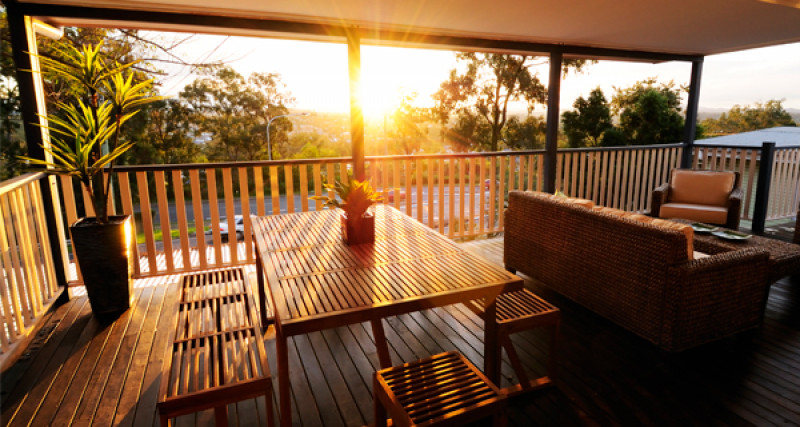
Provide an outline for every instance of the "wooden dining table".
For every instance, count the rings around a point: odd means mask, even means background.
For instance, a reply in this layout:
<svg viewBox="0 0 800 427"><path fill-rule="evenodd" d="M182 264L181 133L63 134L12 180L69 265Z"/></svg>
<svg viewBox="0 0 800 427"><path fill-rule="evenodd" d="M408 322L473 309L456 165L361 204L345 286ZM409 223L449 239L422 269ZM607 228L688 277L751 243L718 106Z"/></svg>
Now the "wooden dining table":
<svg viewBox="0 0 800 427"><path fill-rule="evenodd" d="M382 318L453 304L485 298L486 319L495 318L495 297L501 293L522 289L522 280L501 267L463 249L449 239L390 206L380 204L375 207L375 243L349 246L342 241L339 210L331 210L253 217L252 222L257 255L258 285L263 326L267 324L267 292L271 300L276 334L276 352L281 426L291 425L291 407L287 340L291 336L368 321L371 325L380 365L383 369L392 365L382 323ZM500 376L500 349L495 322L486 322L484 336L484 373L497 384Z"/></svg>

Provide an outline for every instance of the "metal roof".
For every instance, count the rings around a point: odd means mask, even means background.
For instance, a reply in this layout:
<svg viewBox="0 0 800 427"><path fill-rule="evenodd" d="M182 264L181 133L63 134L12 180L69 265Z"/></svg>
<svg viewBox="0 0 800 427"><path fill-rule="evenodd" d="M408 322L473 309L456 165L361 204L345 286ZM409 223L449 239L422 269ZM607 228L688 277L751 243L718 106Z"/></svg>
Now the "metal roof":
<svg viewBox="0 0 800 427"><path fill-rule="evenodd" d="M763 142L775 142L777 147L800 147L800 127L777 127L773 128L765 129L704 139L695 141L696 145L711 145L743 147L760 147Z"/></svg>

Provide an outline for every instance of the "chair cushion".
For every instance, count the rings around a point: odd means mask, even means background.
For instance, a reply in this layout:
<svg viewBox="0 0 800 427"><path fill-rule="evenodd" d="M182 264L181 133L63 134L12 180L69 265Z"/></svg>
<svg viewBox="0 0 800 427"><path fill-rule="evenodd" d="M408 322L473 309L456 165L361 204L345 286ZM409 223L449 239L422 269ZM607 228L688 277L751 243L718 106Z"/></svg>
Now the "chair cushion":
<svg viewBox="0 0 800 427"><path fill-rule="evenodd" d="M698 204L678 203L668 203L661 206L659 217L666 218L681 218L701 222L722 225L726 224L728 211L726 207L714 206Z"/></svg>
<svg viewBox="0 0 800 427"><path fill-rule="evenodd" d="M727 206L729 194L733 191L735 182L735 173L729 172L702 171L678 169L673 169L670 183L669 202L676 203L697 204L719 206Z"/></svg>

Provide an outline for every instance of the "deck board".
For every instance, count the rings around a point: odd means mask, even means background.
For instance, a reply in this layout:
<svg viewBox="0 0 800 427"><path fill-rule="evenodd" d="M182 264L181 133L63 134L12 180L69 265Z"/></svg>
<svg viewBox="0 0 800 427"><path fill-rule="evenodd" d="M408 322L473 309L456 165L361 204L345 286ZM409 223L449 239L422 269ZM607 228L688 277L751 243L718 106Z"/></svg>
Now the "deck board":
<svg viewBox="0 0 800 427"><path fill-rule="evenodd" d="M800 424L800 284L786 277L772 287L762 328L676 355L667 354L625 330L527 279L526 285L562 310L561 344L558 354L558 386L513 400L509 417L511 425L729 425ZM23 357L1 376L3 425L32 425L159 426L156 403L161 371L174 314L179 276L164 276L137 281L135 306L111 324L102 324L92 316L85 296L77 297L47 314L41 331ZM305 426L356 426L372 422L372 372L379 366L370 324L364 323L289 338L294 424ZM384 324L394 364L456 348L480 368L483 364L483 322L464 306L447 306L385 319ZM512 337L530 375L543 375L550 349L547 330L535 330ZM266 410L263 399L252 399L228 406L231 425L252 426L265 424ZM465 243L465 247L493 261L502 263L502 238ZM179 417L177 426L207 425L214 422L212 410ZM274 332L268 330L266 346L272 370L276 370ZM501 368L506 383L514 372L506 361Z"/></svg>

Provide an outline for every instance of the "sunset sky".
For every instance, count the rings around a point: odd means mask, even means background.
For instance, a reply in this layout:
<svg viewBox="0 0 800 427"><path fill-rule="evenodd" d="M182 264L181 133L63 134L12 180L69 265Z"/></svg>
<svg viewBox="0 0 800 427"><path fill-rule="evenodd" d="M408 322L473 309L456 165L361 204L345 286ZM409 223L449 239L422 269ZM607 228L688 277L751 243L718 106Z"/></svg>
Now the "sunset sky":
<svg viewBox="0 0 800 427"><path fill-rule="evenodd" d="M230 63L238 72L247 75L255 71L279 73L297 102L291 108L330 112L349 112L349 101L346 46L342 44L203 35L182 46L184 56L192 61L222 60ZM783 98L785 108L800 108L800 43L706 57L702 79L700 103L701 109L728 109L735 104L745 105ZM362 46L362 87L365 115L382 116L394 105L403 93L417 92L422 105L447 77L456 63L453 51ZM613 87L628 87L637 81L650 77L658 77L659 81L689 84L691 65L683 62L656 64L608 61L602 61L589 66L581 75L570 74L562 83L561 109L570 109L576 97L585 96L599 85L609 99L613 93ZM174 96L191 80L186 71L176 67L168 69L170 76L162 81L162 92ZM547 64L539 68L540 79L547 82ZM536 109L542 113L545 107L541 106Z"/></svg>

